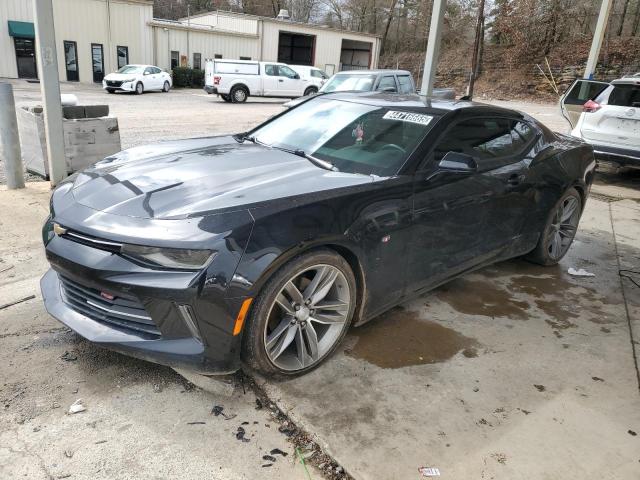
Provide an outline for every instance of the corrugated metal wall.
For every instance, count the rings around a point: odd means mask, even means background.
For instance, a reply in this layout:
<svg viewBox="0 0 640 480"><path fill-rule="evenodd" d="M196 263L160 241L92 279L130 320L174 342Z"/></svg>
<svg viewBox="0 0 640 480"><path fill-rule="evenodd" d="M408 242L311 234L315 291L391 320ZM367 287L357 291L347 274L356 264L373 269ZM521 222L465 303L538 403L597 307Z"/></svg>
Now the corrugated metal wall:
<svg viewBox="0 0 640 480"><path fill-rule="evenodd" d="M103 44L104 53L104 66L106 74L117 69L117 60L116 45L128 46L130 63L148 63L152 61L153 51L153 43L152 32L146 23L152 20L152 3L128 2L124 0L54 0L54 18L60 79L66 81L65 63L63 41L73 41L77 43L80 82L93 82L91 43ZM12 20L33 22L33 15L30 0L0 0L0 76L17 78L17 71L13 40L8 34L7 20ZM108 6L111 14L111 35L109 35L109 23Z"/></svg>
<svg viewBox="0 0 640 480"><path fill-rule="evenodd" d="M221 55L225 58L238 59L242 56L257 60L259 53L259 39L254 36L246 36L228 35L211 32L199 32L191 30L189 34L189 64L193 66L193 53L200 53L203 68L205 59L212 58L217 54ZM187 30L175 28L168 26L154 26L156 43L156 65L165 69L170 69L170 51L178 51L180 56L187 55Z"/></svg>
<svg viewBox="0 0 640 480"><path fill-rule="evenodd" d="M290 32L316 36L315 45L314 66L327 70L331 74L331 69L326 65L333 65L336 73L340 68L341 52L343 40L353 40L361 42L366 42L371 44L371 68L377 68L378 38L349 33L330 30L323 31L317 28L310 28L294 24L289 25L284 22L276 22L264 20L263 47L263 58L267 61L276 61L278 57L279 32Z"/></svg>
<svg viewBox="0 0 640 480"><path fill-rule="evenodd" d="M234 15L225 15L222 13L214 12L207 15L200 15L191 19L191 25L203 25L212 26L222 30L226 30L256 35L258 32L258 20L254 17L245 17ZM185 19L182 19L183 23L187 23Z"/></svg>

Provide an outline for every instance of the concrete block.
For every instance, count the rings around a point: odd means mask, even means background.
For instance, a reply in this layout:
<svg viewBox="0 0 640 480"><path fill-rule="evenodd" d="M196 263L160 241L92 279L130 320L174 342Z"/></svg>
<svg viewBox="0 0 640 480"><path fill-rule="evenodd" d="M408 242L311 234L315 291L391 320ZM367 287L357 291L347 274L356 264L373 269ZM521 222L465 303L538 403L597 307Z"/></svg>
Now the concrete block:
<svg viewBox="0 0 640 480"><path fill-rule="evenodd" d="M85 112L85 106L62 106L63 116L64 119L81 119L86 117Z"/></svg>
<svg viewBox="0 0 640 480"><path fill-rule="evenodd" d="M85 118L94 118L107 117L109 114L109 105L88 105L84 107L85 111Z"/></svg>

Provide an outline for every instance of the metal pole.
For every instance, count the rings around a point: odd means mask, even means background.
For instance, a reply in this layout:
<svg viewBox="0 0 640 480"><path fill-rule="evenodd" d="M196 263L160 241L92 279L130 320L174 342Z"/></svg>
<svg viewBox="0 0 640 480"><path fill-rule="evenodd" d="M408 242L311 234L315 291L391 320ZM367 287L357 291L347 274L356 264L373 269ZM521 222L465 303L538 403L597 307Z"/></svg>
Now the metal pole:
<svg viewBox="0 0 640 480"><path fill-rule="evenodd" d="M614 0L602 0L600 11L590 51L584 74L584 79L593 79L599 55L606 30L611 9Z"/></svg>
<svg viewBox="0 0 640 480"><path fill-rule="evenodd" d="M444 15L446 7L446 0L434 0L433 4L429 35L425 59L424 73L422 79L421 94L428 97L432 95L437 67Z"/></svg>
<svg viewBox="0 0 640 480"><path fill-rule="evenodd" d="M52 0L33 0L36 36L38 48L38 66L44 109L45 131L46 135L50 182L53 187L67 176L66 164L59 81L53 14Z"/></svg>
<svg viewBox="0 0 640 480"><path fill-rule="evenodd" d="M18 130L14 98L12 85L7 83L0 83L0 160L4 163L8 189L16 189L25 187Z"/></svg>
<svg viewBox="0 0 640 480"><path fill-rule="evenodd" d="M187 67L191 67L190 46L190 4L187 4L187 27L188 25L187 32Z"/></svg>

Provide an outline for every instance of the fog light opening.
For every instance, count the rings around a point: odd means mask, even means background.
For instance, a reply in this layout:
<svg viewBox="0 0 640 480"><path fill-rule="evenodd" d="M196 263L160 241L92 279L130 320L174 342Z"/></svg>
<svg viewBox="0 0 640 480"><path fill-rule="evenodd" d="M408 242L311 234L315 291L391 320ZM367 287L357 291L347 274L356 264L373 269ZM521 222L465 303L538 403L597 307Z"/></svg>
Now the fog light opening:
<svg viewBox="0 0 640 480"><path fill-rule="evenodd" d="M202 339L195 322L193 312L189 305L176 305L184 321L192 335L195 339L202 343Z"/></svg>

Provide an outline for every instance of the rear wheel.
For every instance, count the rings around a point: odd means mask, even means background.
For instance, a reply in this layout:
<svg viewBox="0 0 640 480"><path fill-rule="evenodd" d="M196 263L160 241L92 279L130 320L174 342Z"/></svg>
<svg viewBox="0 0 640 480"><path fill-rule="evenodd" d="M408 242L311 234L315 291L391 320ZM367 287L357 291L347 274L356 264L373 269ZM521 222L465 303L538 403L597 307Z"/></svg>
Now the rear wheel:
<svg viewBox="0 0 640 480"><path fill-rule="evenodd" d="M547 266L556 264L562 259L569 249L575 236L582 211L582 199L578 191L571 187L560 199L555 205L551 211L539 240L538 244L534 250L528 254L526 258L536 263Z"/></svg>
<svg viewBox="0 0 640 480"><path fill-rule="evenodd" d="M248 96L248 91L243 87L239 86L233 88L230 93L233 103L243 103L247 100Z"/></svg>
<svg viewBox="0 0 640 480"><path fill-rule="evenodd" d="M223 101L228 103L232 102L231 96L226 94L222 94L220 95L223 100Z"/></svg>
<svg viewBox="0 0 640 480"><path fill-rule="evenodd" d="M243 360L253 368L265 374L286 377L305 373L317 367L337 348L348 330L355 310L356 294L356 281L349 264L340 256L330 250L320 250L301 255L288 262L267 282L256 299L243 339Z"/></svg>
<svg viewBox="0 0 640 480"><path fill-rule="evenodd" d="M163 85L163 87L162 91L166 93L169 92L170 88L170 84L169 81L165 81Z"/></svg>
<svg viewBox="0 0 640 480"><path fill-rule="evenodd" d="M305 90L304 95L305 96L306 96L314 94L318 92L318 89L315 87L309 87Z"/></svg>
<svg viewBox="0 0 640 480"><path fill-rule="evenodd" d="M140 95L144 93L144 87L142 83L140 82L136 83L135 92L138 95Z"/></svg>

